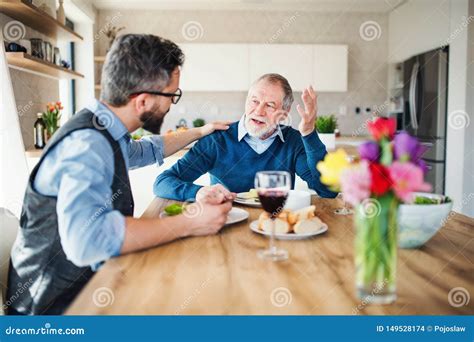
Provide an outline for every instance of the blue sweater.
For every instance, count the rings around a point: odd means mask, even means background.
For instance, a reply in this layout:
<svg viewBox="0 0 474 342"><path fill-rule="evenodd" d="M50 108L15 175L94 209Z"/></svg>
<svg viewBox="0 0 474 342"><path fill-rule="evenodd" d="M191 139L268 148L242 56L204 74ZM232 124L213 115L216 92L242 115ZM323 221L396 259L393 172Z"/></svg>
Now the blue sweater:
<svg viewBox="0 0 474 342"><path fill-rule="evenodd" d="M201 186L192 183L204 173L210 172L211 184L221 183L232 192L245 192L254 187L254 179L256 171L269 170L277 170L288 171L292 178L292 188L294 188L295 174L299 175L308 185L322 197L334 198L337 194L331 191L320 182L320 175L315 166L327 153L324 145L320 140L316 132L304 137L295 129L285 126L281 126L285 143L279 139L275 139L271 146L261 154L256 153L244 140L238 141L238 122L230 125L229 129L225 131L217 131L212 134L200 139L191 150L182 157L177 163L157 177L154 186L154 192L156 196L181 201L193 200Z"/></svg>

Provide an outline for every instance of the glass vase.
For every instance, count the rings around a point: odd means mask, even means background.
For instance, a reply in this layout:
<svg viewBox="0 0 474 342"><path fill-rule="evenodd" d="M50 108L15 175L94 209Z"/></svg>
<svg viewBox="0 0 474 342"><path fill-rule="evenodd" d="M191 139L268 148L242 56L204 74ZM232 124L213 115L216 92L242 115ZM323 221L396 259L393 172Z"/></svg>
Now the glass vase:
<svg viewBox="0 0 474 342"><path fill-rule="evenodd" d="M396 298L396 273L397 251L397 216L399 203L395 196L391 193L380 197L376 197L367 199L357 206L355 216L356 233L355 246L356 285L358 297L365 303L387 304L393 302Z"/></svg>

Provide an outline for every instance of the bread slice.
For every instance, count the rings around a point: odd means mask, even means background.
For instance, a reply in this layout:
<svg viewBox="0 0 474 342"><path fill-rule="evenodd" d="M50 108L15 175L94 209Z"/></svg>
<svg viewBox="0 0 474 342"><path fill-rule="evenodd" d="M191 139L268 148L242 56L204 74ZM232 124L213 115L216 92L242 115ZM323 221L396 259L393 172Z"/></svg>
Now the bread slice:
<svg viewBox="0 0 474 342"><path fill-rule="evenodd" d="M297 210L293 212L289 212L288 217L288 222L293 225L297 223L297 222L305 219L309 219L315 216L314 211L315 211L315 207L316 206L313 205Z"/></svg>
<svg viewBox="0 0 474 342"><path fill-rule="evenodd" d="M297 222L293 227L294 232L297 234L304 234L319 231L325 224L317 217L313 217L309 219L304 219Z"/></svg>
<svg viewBox="0 0 474 342"><path fill-rule="evenodd" d="M278 218L277 217L274 221L275 229L275 234L286 234L290 232L291 232L291 225L285 220ZM259 229L266 232L271 233L272 229L272 220L269 218L265 218L267 219L263 219L259 220Z"/></svg>

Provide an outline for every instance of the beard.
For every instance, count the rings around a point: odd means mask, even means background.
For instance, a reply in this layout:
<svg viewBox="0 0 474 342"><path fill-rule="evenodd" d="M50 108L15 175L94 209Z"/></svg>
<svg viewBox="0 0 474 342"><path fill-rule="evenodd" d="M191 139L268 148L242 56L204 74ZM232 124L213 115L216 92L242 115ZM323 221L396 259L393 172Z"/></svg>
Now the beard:
<svg viewBox="0 0 474 342"><path fill-rule="evenodd" d="M152 111L147 111L141 114L140 119L140 121L143 123L142 128L154 134L159 134L163 123L164 116L168 113L170 109L168 109L164 114L160 115L158 110Z"/></svg>
<svg viewBox="0 0 474 342"><path fill-rule="evenodd" d="M251 117L248 115L246 115L244 123L245 123L245 128L247 129L248 133L251 137L255 137L260 139L264 139L265 137L269 136L275 131L276 127L276 125L271 123L269 120L261 118L255 118ZM257 124L252 121L252 119L258 120L259 121L263 123L261 124Z"/></svg>

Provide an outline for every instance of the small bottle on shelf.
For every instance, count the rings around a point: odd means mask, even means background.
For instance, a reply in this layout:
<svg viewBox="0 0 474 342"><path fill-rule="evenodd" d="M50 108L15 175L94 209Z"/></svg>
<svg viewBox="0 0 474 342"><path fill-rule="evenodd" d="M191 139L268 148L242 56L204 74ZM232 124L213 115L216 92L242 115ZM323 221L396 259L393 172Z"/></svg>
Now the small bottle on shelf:
<svg viewBox="0 0 474 342"><path fill-rule="evenodd" d="M34 124L34 144L35 148L40 149L44 148L46 144L45 135L45 126L44 122L42 118L42 113L37 113L37 119Z"/></svg>

